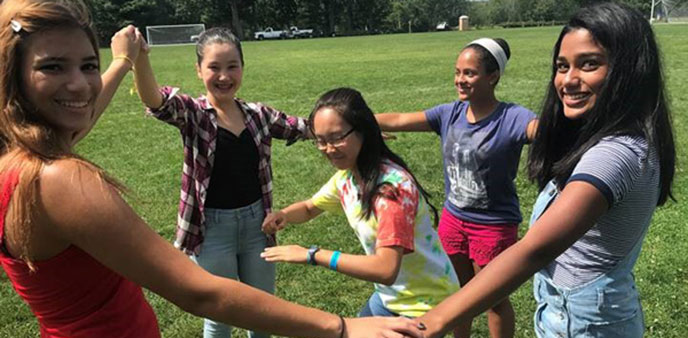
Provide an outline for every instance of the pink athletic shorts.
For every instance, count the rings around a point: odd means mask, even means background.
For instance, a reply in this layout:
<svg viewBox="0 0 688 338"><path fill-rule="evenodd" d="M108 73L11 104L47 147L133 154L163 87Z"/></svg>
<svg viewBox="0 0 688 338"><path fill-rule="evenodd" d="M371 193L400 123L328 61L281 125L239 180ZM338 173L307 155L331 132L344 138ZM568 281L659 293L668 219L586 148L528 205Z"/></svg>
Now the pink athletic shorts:
<svg viewBox="0 0 688 338"><path fill-rule="evenodd" d="M518 233L518 224L478 224L464 221L454 216L444 207L439 223L438 234L445 251L449 256L458 254L466 256L473 261L479 266L484 266L506 249L517 241Z"/></svg>

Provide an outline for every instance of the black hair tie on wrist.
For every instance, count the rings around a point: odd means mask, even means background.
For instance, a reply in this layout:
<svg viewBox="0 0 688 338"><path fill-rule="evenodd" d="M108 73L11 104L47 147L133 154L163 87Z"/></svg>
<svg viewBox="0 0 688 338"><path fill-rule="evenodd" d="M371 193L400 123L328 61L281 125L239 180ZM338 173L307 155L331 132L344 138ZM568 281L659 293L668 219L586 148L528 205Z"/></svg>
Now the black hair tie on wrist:
<svg viewBox="0 0 688 338"><path fill-rule="evenodd" d="M345 318L340 315L338 315L341 322L341 329L340 333L339 338L344 338L345 333L346 329Z"/></svg>

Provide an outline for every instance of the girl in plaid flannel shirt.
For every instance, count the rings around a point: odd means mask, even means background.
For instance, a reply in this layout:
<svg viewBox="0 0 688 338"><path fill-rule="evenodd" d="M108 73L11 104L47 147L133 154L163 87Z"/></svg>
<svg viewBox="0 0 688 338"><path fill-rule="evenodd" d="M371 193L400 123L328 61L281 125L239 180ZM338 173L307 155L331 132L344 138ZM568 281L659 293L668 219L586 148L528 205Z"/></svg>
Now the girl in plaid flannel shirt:
<svg viewBox="0 0 688 338"><path fill-rule="evenodd" d="M235 97L242 83L244 61L240 41L227 28L212 28L201 34L197 46L197 73L207 89L206 95L196 98L178 93L177 88L167 87L159 88L146 53L142 53L136 61L135 74L139 95L151 115L178 128L183 136L184 156L181 191L175 246L191 256L196 263L213 274L235 279L270 293L274 292L275 270L274 264L266 262L259 255L265 248L274 244L274 236L267 236L261 230L262 218L271 211L272 198L271 141L272 137L294 141L307 138L309 130L305 119L289 116L272 108L256 103L248 103ZM228 337L232 328L206 318L204 328L204 337ZM267 337L266 334L249 332L249 337Z"/></svg>

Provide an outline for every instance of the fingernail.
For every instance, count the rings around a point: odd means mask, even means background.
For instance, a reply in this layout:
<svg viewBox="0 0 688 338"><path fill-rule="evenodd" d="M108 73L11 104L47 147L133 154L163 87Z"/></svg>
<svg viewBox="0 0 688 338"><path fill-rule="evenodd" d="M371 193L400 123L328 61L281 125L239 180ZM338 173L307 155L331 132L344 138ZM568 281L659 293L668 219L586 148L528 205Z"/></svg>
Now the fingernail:
<svg viewBox="0 0 688 338"><path fill-rule="evenodd" d="M428 328L421 322L420 321L417 325L417 328L420 330L425 330Z"/></svg>

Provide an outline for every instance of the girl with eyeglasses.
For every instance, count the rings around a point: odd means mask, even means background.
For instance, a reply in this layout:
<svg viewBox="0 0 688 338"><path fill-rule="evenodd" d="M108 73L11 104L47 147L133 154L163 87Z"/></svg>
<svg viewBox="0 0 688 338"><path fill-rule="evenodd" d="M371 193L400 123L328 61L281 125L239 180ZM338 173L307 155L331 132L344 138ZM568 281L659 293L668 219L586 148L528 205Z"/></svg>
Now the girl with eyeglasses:
<svg viewBox="0 0 688 338"><path fill-rule="evenodd" d="M344 213L365 251L365 255L348 254L313 247L309 249L295 245L290 245L267 248L262 255L268 262L284 262L317 265L360 279L373 282L376 289L358 316L399 316L416 317L425 313L452 292L458 289L458 280L433 228L433 214L436 219L436 211L428 201L428 195L401 158L395 154L385 145L378 125L371 110L358 91L346 87L329 91L320 97L309 118L316 145L338 171L312 198L291 205L266 217L263 226L264 232L273 233L291 224L307 222L325 211Z"/></svg>

